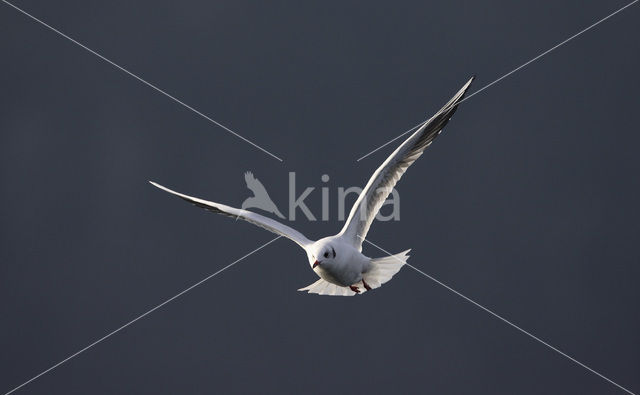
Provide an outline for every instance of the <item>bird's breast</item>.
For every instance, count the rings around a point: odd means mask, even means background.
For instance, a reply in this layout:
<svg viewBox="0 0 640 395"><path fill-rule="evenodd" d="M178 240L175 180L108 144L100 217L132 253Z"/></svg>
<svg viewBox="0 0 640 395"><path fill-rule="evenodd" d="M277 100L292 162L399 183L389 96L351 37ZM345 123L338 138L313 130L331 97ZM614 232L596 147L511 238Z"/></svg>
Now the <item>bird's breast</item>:
<svg viewBox="0 0 640 395"><path fill-rule="evenodd" d="M335 271L328 268L325 268L318 266L317 267L313 269L319 277L331 283L341 286L346 286L340 279L340 278Z"/></svg>
<svg viewBox="0 0 640 395"><path fill-rule="evenodd" d="M357 262L336 262L335 264L322 266L322 265L317 266L314 270L321 278L331 283L342 286L349 286L361 280L362 276L362 265Z"/></svg>

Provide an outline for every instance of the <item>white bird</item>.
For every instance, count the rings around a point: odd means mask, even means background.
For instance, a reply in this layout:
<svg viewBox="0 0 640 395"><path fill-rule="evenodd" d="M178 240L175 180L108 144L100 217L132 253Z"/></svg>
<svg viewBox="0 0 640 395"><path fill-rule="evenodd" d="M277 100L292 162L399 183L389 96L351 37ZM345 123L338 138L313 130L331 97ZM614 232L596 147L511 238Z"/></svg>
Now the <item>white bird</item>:
<svg viewBox="0 0 640 395"><path fill-rule="evenodd" d="M258 208L276 215L284 220L284 215L280 212L275 204L271 199L264 186L257 178L255 178L252 172L248 171L245 174L245 181L248 189L252 191L254 196L247 198L242 204L241 208L244 210L248 208Z"/></svg>
<svg viewBox="0 0 640 395"><path fill-rule="evenodd" d="M395 185L410 165L414 163L439 134L451 118L475 77L472 77L435 115L423 124L393 152L373 174L355 203L343 228L338 234L315 241L310 240L293 228L256 213L185 195L174 191L150 181L155 186L207 210L232 217L242 219L292 240L305 250L311 268L321 278L312 284L299 290L322 295L352 296L379 287L390 280L405 264L410 250L391 256L379 258L369 258L361 253L363 241L377 213Z"/></svg>

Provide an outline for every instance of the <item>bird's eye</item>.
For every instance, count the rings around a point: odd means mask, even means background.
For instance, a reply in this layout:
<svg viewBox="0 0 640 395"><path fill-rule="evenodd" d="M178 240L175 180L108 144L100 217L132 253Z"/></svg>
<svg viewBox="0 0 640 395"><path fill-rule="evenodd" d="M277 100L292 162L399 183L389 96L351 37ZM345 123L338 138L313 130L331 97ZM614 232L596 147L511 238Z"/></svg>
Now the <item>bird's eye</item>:
<svg viewBox="0 0 640 395"><path fill-rule="evenodd" d="M325 258L328 258L328 254L329 256L328 252L325 252L324 255Z"/></svg>

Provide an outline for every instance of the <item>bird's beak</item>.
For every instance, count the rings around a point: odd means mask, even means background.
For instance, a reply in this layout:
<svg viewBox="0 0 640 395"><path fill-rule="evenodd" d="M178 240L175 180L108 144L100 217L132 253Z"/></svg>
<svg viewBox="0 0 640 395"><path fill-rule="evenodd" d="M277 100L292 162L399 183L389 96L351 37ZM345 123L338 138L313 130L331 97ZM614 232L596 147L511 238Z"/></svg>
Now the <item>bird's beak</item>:
<svg viewBox="0 0 640 395"><path fill-rule="evenodd" d="M320 266L320 262L316 260L313 264L312 267L314 270L319 264Z"/></svg>

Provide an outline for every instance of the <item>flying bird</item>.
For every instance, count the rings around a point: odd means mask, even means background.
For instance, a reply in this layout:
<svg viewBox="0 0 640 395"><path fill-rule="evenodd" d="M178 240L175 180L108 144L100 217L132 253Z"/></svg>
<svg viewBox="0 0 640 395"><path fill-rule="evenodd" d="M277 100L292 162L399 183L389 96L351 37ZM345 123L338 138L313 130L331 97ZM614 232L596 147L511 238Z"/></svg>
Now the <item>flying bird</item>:
<svg viewBox="0 0 640 395"><path fill-rule="evenodd" d="M248 189L252 191L254 196L247 198L242 204L241 208L244 210L248 208L258 208L276 215L282 219L286 218L279 210L268 194L263 184L256 178L254 176L252 172L248 171L245 174L245 181Z"/></svg>
<svg viewBox="0 0 640 395"><path fill-rule="evenodd" d="M390 256L379 258L371 258L362 254L362 243L376 215L395 185L410 165L414 163L441 132L453 115L475 77L471 77L464 85L434 116L424 123L391 154L373 174L352 208L344 226L338 234L315 241L310 240L296 230L279 222L256 213L185 195L169 189L156 183L150 182L155 186L209 211L244 220L292 240L305 250L310 266L320 279L308 286L298 290L323 295L353 296L379 287L390 280L402 267L406 262L409 250Z"/></svg>

